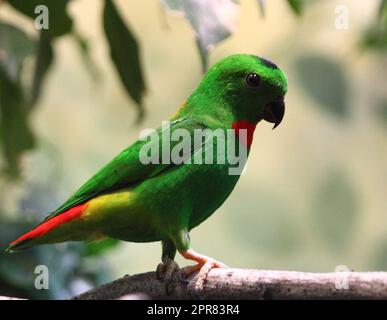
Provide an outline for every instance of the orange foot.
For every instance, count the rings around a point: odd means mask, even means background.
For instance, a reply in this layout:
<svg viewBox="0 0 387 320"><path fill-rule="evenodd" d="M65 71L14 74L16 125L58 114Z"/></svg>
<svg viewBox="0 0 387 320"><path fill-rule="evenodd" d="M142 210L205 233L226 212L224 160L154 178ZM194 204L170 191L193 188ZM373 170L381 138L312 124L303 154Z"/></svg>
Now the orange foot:
<svg viewBox="0 0 387 320"><path fill-rule="evenodd" d="M200 254L191 249L186 250L188 251L178 251L185 259L196 261L197 263L196 265L184 267L181 270L187 278L189 276L194 272L199 271L198 277L194 288L196 292L200 292L204 289L204 284L210 270L214 268L228 268L226 265L209 257Z"/></svg>

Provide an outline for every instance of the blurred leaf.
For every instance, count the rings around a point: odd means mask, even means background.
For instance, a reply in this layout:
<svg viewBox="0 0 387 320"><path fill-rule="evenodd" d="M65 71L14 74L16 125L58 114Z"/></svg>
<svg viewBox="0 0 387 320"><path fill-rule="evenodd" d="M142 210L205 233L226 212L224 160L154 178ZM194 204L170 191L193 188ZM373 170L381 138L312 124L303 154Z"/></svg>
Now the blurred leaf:
<svg viewBox="0 0 387 320"><path fill-rule="evenodd" d="M107 238L100 241L96 241L88 243L86 246L86 251L85 255L88 256L98 255L107 250L112 248L118 244L119 240L111 238Z"/></svg>
<svg viewBox="0 0 387 320"><path fill-rule="evenodd" d="M261 16L265 16L265 0L257 0L259 7L261 15Z"/></svg>
<svg viewBox="0 0 387 320"><path fill-rule="evenodd" d="M91 75L92 79L98 81L100 78L100 71L97 64L94 62L90 51L89 42L79 33L73 30L72 35L74 40L77 45L81 55L82 61L90 75Z"/></svg>
<svg viewBox="0 0 387 320"><path fill-rule="evenodd" d="M374 49L384 51L387 49L387 0L382 0L377 14L377 23L372 25L365 33L363 37L361 45L368 49Z"/></svg>
<svg viewBox="0 0 387 320"><path fill-rule="evenodd" d="M162 0L166 8L183 14L190 23L195 32L202 62L203 70L206 70L208 64L207 57L209 51L217 44L221 41L227 38L237 30L237 20L239 13L239 0L216 0L212 1L202 0L187 0L183 1L173 0Z"/></svg>
<svg viewBox="0 0 387 320"><path fill-rule="evenodd" d="M347 78L340 64L330 58L318 55L309 55L303 57L296 62L296 69L299 80L308 95L315 99L319 106L337 118L344 119L349 116Z"/></svg>
<svg viewBox="0 0 387 320"><path fill-rule="evenodd" d="M342 171L337 170L333 170L326 175L317 191L316 196L311 211L315 220L316 225L324 241L331 245L331 247L343 251L350 242L353 229L359 213L359 203L357 195L351 182Z"/></svg>
<svg viewBox="0 0 387 320"><path fill-rule="evenodd" d="M287 0L288 2L288 3L295 14L296 13L297 15L301 15L303 11L304 7L304 0Z"/></svg>
<svg viewBox="0 0 387 320"><path fill-rule="evenodd" d="M17 10L34 20L40 16L41 12L35 13L35 8L41 5L48 7L48 29L44 29L40 30L40 36L32 83L31 94L29 98L29 104L32 108L36 103L41 93L45 77L54 59L54 54L52 46L52 42L53 38L61 36L71 32L73 22L66 9L70 0L9 0L8 2Z"/></svg>
<svg viewBox="0 0 387 320"><path fill-rule="evenodd" d="M35 105L41 93L43 81L52 63L54 58L52 45L51 41L52 41L50 34L44 31L40 31L40 37L38 46L38 50L35 62L35 66L32 85L32 89L30 101L30 105L33 106Z"/></svg>
<svg viewBox="0 0 387 320"><path fill-rule="evenodd" d="M35 43L22 31L13 26L1 23L0 26L0 48L2 55L0 62L0 119L1 123L0 128L0 134L4 156L7 161L7 170L10 175L16 177L18 174L20 157L24 151L32 148L34 141L33 136L28 124L28 112L25 98L22 89L20 79L20 72L24 61L26 57L34 52L35 47Z"/></svg>
<svg viewBox="0 0 387 320"><path fill-rule="evenodd" d="M68 14L66 8L70 0L8 0L8 3L14 7L15 9L33 19L40 15L35 13L35 8L40 5L44 5L47 6L49 13L49 28L47 31L53 37L61 36L65 34L70 32L72 28L72 19Z"/></svg>
<svg viewBox="0 0 387 320"><path fill-rule="evenodd" d="M28 124L28 112L25 98L22 89L20 79L20 72L24 61L27 56L34 53L35 43L21 30L13 26L1 23L0 26L0 50L1 54L0 65L0 132L4 156L7 161L7 170L10 175L16 177L18 173L20 157L24 151L33 147L33 136Z"/></svg>
<svg viewBox="0 0 387 320"><path fill-rule="evenodd" d="M3 68L6 73L7 77L14 81L19 81L19 77L21 68L25 58L35 52L35 42L30 38L21 30L15 26L3 23L0 22L0 64Z"/></svg>
<svg viewBox="0 0 387 320"><path fill-rule="evenodd" d="M122 82L128 93L138 105L139 115L139 119L143 118L144 110L142 104L142 100L145 89L145 85L137 41L120 16L114 4L111 0L105 0L105 4L103 16L105 34L109 44L111 56Z"/></svg>
<svg viewBox="0 0 387 320"><path fill-rule="evenodd" d="M364 36L361 44L363 48L380 50L384 52L387 48L387 31L379 30L381 29L377 27L373 27L367 31Z"/></svg>
<svg viewBox="0 0 387 320"><path fill-rule="evenodd" d="M381 1L378 13L378 20L380 24L386 26L387 24L387 0L381 0Z"/></svg>
<svg viewBox="0 0 387 320"><path fill-rule="evenodd" d="M18 173L20 158L23 152L33 147L34 143L33 135L29 126L27 117L28 115L26 102L24 98L20 84L15 82L8 78L2 67L0 67L0 98L1 132L0 134L2 138L4 155L7 161L7 170L10 175L16 177Z"/></svg>

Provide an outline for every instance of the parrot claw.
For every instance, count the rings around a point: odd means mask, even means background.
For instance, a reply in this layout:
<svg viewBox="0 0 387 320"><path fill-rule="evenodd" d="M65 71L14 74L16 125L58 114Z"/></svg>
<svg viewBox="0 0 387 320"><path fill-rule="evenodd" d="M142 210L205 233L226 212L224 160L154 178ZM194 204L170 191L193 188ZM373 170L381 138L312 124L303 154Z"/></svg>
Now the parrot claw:
<svg viewBox="0 0 387 320"><path fill-rule="evenodd" d="M174 260L167 258L165 258L162 263L160 263L157 267L156 271L156 275L157 279L162 280L170 281L171 280L173 275L176 271L180 269L178 265Z"/></svg>
<svg viewBox="0 0 387 320"><path fill-rule="evenodd" d="M162 263L161 263L157 266L156 273L157 280L164 281L166 286L165 289L167 295L171 294L173 290L173 277L174 273L180 269L178 265L174 260L168 258L164 258Z"/></svg>

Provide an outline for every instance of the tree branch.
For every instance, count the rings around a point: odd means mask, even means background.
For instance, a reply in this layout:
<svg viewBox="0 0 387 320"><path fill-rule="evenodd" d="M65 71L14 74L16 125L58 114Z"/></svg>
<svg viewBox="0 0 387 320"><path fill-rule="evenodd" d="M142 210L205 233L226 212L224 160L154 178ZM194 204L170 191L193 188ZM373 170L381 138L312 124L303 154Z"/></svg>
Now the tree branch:
<svg viewBox="0 0 387 320"><path fill-rule="evenodd" d="M387 299L387 272L365 272L311 273L284 271L272 271L237 269L212 269L209 273L202 292L195 292L194 288L197 274L188 279L184 284L175 273L169 284L156 278L155 272L144 273L125 277L91 290L73 298L89 300L98 299L118 299L124 296L141 294L141 297L147 296L152 299L279 299Z"/></svg>
<svg viewBox="0 0 387 320"><path fill-rule="evenodd" d="M0 296L0 300L26 300L24 299L13 297L4 296Z"/></svg>

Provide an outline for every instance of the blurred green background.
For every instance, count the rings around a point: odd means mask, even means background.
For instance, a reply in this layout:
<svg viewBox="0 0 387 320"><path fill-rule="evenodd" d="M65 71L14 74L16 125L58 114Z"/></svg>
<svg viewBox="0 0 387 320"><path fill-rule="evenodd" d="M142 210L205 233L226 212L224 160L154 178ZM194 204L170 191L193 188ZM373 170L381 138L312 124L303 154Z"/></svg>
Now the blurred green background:
<svg viewBox="0 0 387 320"><path fill-rule="evenodd" d="M106 162L136 139L142 128L155 128L171 116L201 80L203 63L211 64L232 53L250 53L270 58L285 71L289 79L285 118L280 127L273 132L269 123L259 123L246 172L225 204L209 219L191 233L192 247L233 267L330 272L339 264L358 271L387 270L387 50L386 1L336 0L320 1L271 1L241 0L235 32L217 44L208 55L205 46L198 50L192 26L182 15L170 15L157 0L115 1L116 8L140 47L139 56L124 44L118 48L125 61L120 65L109 52L115 41L107 41L102 20L104 1L73 0L56 2L63 18L65 4L72 21L72 30L58 35L46 33L51 45L44 47L45 35L37 32L31 19L22 13L19 1L0 2L0 61L6 70L11 64L3 57L7 50L23 56L22 69L12 82L0 81L0 141L2 148L0 183L0 248L35 224L63 201ZM160 260L160 243L140 244L109 241L90 245L75 243L43 246L18 254L0 253L0 294L33 298L65 298L121 276L154 270ZM50 272L50 290L36 290L34 267L40 264L48 265ZM336 5L345 5L349 13L349 29L335 29ZM229 13L238 7L218 11L229 25ZM9 24L20 30L20 38L10 34ZM125 81L125 73L135 69L137 77ZM145 109L143 121L138 124L139 104ZM206 12L187 12L195 17ZM56 15L51 13L50 22L55 23ZM39 56L40 73L35 70ZM179 256L177 262L186 265Z"/></svg>

